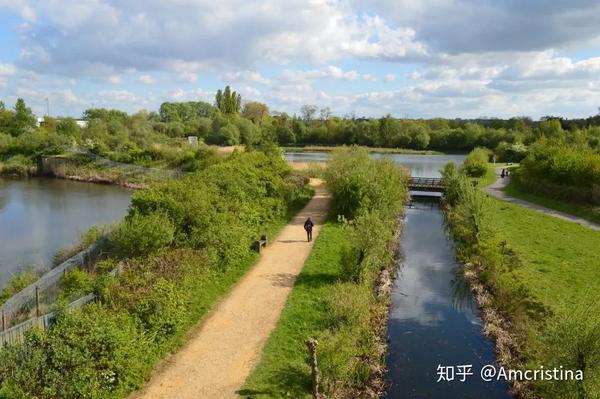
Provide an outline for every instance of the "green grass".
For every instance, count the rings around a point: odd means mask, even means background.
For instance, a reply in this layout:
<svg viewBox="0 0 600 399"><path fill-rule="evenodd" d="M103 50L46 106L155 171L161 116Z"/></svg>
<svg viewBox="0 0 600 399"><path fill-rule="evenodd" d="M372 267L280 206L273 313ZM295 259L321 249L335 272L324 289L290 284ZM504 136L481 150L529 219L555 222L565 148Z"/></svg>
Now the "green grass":
<svg viewBox="0 0 600 399"><path fill-rule="evenodd" d="M498 235L514 248L522 259L523 265L512 272L503 275L501 283L506 284L520 283L527 287L535 298L546 305L556 314L568 314L571 306L587 301L590 295L600 293L600 259L597 252L600 247L600 232L566 221L496 199L492 199L494 208L493 219Z"/></svg>
<svg viewBox="0 0 600 399"><path fill-rule="evenodd" d="M329 221L322 228L303 270L299 276L276 328L264 347L260 362L248 379L239 394L256 398L289 397L293 398L310 397L311 380L307 349L304 342L307 338L315 336L326 327L326 315L325 298L332 291L335 281L341 276L341 260L344 243L344 237L340 224Z"/></svg>
<svg viewBox="0 0 600 399"><path fill-rule="evenodd" d="M596 207L565 201L531 193L515 179L511 179L511 180L504 190L505 193L513 197L517 198L555 210L574 215L593 222L600 223L600 207Z"/></svg>

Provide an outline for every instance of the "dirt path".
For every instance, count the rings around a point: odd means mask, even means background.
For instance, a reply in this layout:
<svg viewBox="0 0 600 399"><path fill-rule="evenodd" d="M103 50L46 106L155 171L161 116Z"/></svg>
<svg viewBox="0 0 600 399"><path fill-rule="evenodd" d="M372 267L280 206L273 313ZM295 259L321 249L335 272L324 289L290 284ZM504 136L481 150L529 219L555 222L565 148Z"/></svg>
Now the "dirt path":
<svg viewBox="0 0 600 399"><path fill-rule="evenodd" d="M548 208L520 199L507 195L503 190L510 181L510 177L501 178L497 169L497 178L495 182L486 188L487 192L491 195L502 200L516 204L542 213L558 218L585 226L595 230L600 230L600 225L598 224L570 214Z"/></svg>
<svg viewBox="0 0 600 399"><path fill-rule="evenodd" d="M315 240L329 208L329 197L322 181L313 178L310 183L316 188L316 194L300 213L290 222L263 252L257 264L238 282L205 320L200 324L187 343L180 351L168 359L143 390L133 395L132 398L195 398L239 398L236 392L242 385L259 358L264 344L275 327L295 280L312 248L312 243L307 243L303 223L309 215L315 223L313 234Z"/></svg>

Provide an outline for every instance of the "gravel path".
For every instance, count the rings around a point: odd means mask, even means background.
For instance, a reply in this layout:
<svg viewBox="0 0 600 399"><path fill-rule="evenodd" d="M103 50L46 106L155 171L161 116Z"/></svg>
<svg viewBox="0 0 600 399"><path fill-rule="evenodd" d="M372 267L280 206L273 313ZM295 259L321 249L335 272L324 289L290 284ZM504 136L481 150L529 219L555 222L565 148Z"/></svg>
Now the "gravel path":
<svg viewBox="0 0 600 399"><path fill-rule="evenodd" d="M316 189L315 195L305 207L264 250L258 262L199 325L185 346L177 353L164 362L144 389L132 396L132 398L195 398L239 398L237 393L259 358L264 344L275 327L295 280L312 248L312 243L307 243L303 223L309 215L314 222L313 239L317 237L328 212L330 199L322 181L312 178L311 183Z"/></svg>
<svg viewBox="0 0 600 399"><path fill-rule="evenodd" d="M600 225L598 224L570 214L548 208L520 199L507 195L503 190L505 186L509 183L510 177L501 178L497 169L497 178L495 182L486 188L487 192L491 195L502 200L516 204L542 213L558 218L585 226L595 230L600 230Z"/></svg>

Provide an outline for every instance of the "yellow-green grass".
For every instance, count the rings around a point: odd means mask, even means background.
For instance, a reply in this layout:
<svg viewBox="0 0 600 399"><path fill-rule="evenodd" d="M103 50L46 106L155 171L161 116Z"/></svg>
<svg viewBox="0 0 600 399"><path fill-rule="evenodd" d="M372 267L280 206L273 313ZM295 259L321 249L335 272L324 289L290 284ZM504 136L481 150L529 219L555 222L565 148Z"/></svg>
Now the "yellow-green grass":
<svg viewBox="0 0 600 399"><path fill-rule="evenodd" d="M521 199L551 209L574 215L593 222L600 223L600 206L594 206L582 204L561 200L540 195L529 192L527 188L520 184L517 179L511 179L511 180L504 190L505 193L513 197Z"/></svg>
<svg viewBox="0 0 600 399"><path fill-rule="evenodd" d="M590 302L591 296L598 296L600 292L600 258L597 253L600 246L600 232L497 199L491 199L493 208L493 222L500 238L505 240L518 254L522 261L522 265L511 272L500 275L500 284L514 285L519 284L524 286L536 300L547 306L553 314L559 317L569 314L576 307Z"/></svg>
<svg viewBox="0 0 600 399"><path fill-rule="evenodd" d="M312 251L302 271L297 280L276 328L265 345L260 362L250 376L240 394L244 397L263 398L286 397L297 398L310 397L311 382L307 348L304 342L307 338L315 336L326 328L326 314L325 299L334 287L334 282L338 280L342 272L340 267L344 242L344 237L341 226L337 223L330 221L323 226Z"/></svg>

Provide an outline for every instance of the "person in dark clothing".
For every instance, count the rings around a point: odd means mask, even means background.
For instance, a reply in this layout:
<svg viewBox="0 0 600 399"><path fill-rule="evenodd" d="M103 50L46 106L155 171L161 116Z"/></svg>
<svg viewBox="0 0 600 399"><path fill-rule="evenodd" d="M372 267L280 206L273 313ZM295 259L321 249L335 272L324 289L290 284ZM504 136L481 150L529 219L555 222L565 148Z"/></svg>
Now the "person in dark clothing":
<svg viewBox="0 0 600 399"><path fill-rule="evenodd" d="M308 217L304 224L304 228L307 234L307 238L308 242L312 241L312 231L314 224L311 219L312 218Z"/></svg>
<svg viewBox="0 0 600 399"><path fill-rule="evenodd" d="M501 172L501 178L504 178L506 174L506 173L505 169L502 169Z"/></svg>

